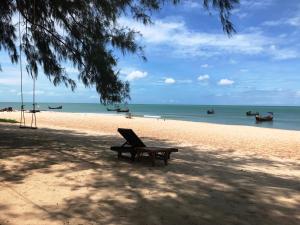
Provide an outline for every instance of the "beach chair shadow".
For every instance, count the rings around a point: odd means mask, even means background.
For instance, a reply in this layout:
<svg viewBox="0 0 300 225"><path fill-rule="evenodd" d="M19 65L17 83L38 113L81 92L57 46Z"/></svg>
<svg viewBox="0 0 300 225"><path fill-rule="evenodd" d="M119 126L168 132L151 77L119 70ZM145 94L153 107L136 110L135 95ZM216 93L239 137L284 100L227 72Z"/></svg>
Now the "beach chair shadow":
<svg viewBox="0 0 300 225"><path fill-rule="evenodd" d="M170 158L171 153L174 152L178 152L177 148L155 147L146 146L143 142L136 134L132 129L118 128L118 131L126 141L120 146L112 146L110 150L115 151L118 153L118 158L119 158L123 157L123 153L129 153L130 155L130 160L135 161L136 157L139 161L145 152L147 154L151 160L153 167L155 164L155 159L159 159L164 161L165 165L167 165Z"/></svg>

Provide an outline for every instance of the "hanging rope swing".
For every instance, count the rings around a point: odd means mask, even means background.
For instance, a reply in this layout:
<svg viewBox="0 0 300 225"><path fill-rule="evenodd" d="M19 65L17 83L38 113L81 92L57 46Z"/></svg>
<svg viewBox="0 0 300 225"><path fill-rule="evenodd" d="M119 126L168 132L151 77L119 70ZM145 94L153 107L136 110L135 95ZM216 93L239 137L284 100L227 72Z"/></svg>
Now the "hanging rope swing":
<svg viewBox="0 0 300 225"><path fill-rule="evenodd" d="M22 58L22 44L21 25L21 14L19 11L19 39L20 43L19 48L20 62L19 60L20 68L20 72L21 78L20 76L21 81L20 85L21 107L21 113L20 126L18 127L22 128L37 129L37 124L36 115L37 109L36 111L35 94L36 81L36 77L31 71L31 76L33 80L33 87L32 94L33 92L32 105L32 110L28 111L31 113L31 124L30 126L26 126L25 113L24 97L23 92L23 77ZM27 33L27 24L26 26L26 35ZM34 15L35 13L35 5L34 7Z"/></svg>

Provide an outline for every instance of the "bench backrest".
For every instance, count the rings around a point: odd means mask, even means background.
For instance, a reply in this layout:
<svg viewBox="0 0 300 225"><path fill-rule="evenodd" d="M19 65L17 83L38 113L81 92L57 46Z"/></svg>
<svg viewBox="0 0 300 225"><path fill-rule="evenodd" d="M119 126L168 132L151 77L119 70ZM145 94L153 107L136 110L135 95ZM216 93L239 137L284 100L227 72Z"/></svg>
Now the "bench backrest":
<svg viewBox="0 0 300 225"><path fill-rule="evenodd" d="M118 128L118 132L125 138L128 143L129 144L134 147L146 147L146 146L142 141L135 133L132 129Z"/></svg>

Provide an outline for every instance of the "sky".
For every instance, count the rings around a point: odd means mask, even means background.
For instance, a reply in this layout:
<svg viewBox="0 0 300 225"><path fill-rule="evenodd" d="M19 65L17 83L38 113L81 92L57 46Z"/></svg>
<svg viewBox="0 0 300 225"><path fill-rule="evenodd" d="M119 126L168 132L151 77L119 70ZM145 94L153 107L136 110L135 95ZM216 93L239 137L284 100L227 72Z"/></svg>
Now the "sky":
<svg viewBox="0 0 300 225"><path fill-rule="evenodd" d="M241 0L241 4L233 10L232 17L237 33L229 38L223 31L217 14L214 10L206 11L202 5L202 0L187 0L176 6L169 4L164 5L161 11L153 14L153 25L144 26L128 17L121 17L118 23L133 28L142 34L137 40L144 48L147 61L143 61L140 57L133 55L120 56L118 66L121 79L130 81L131 89L131 103L148 104L185 104L258 105L300 105L300 0L266 0L262 1L252 0ZM75 92L63 86L54 87L41 72L36 84L37 102L74 102L99 103L99 97L93 88L85 88L80 82ZM18 65L12 64L3 49L0 53L0 62L2 69L0 73L0 102L20 101L20 73ZM25 73L24 86L25 101L32 101L32 80ZM76 79L78 72L66 63L66 69L70 76Z"/></svg>

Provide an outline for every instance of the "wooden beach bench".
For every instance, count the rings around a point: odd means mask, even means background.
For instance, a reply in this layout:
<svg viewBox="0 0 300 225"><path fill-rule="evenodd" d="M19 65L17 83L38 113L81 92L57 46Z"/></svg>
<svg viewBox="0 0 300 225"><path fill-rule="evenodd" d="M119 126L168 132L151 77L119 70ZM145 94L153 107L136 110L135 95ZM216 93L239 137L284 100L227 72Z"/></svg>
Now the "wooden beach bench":
<svg viewBox="0 0 300 225"><path fill-rule="evenodd" d="M137 156L139 160L143 153L147 153L152 161L152 164L154 167L155 163L155 159L159 159L164 160L165 165L167 165L169 159L172 152L178 152L178 149L174 148L154 147L149 147L145 145L142 141L135 133L132 129L130 129L118 128L118 131L123 137L126 141L123 145L119 146L113 146L112 145L111 150L116 151L118 154L118 158L122 157L123 152L124 153L129 153L131 157L131 159L133 162Z"/></svg>

